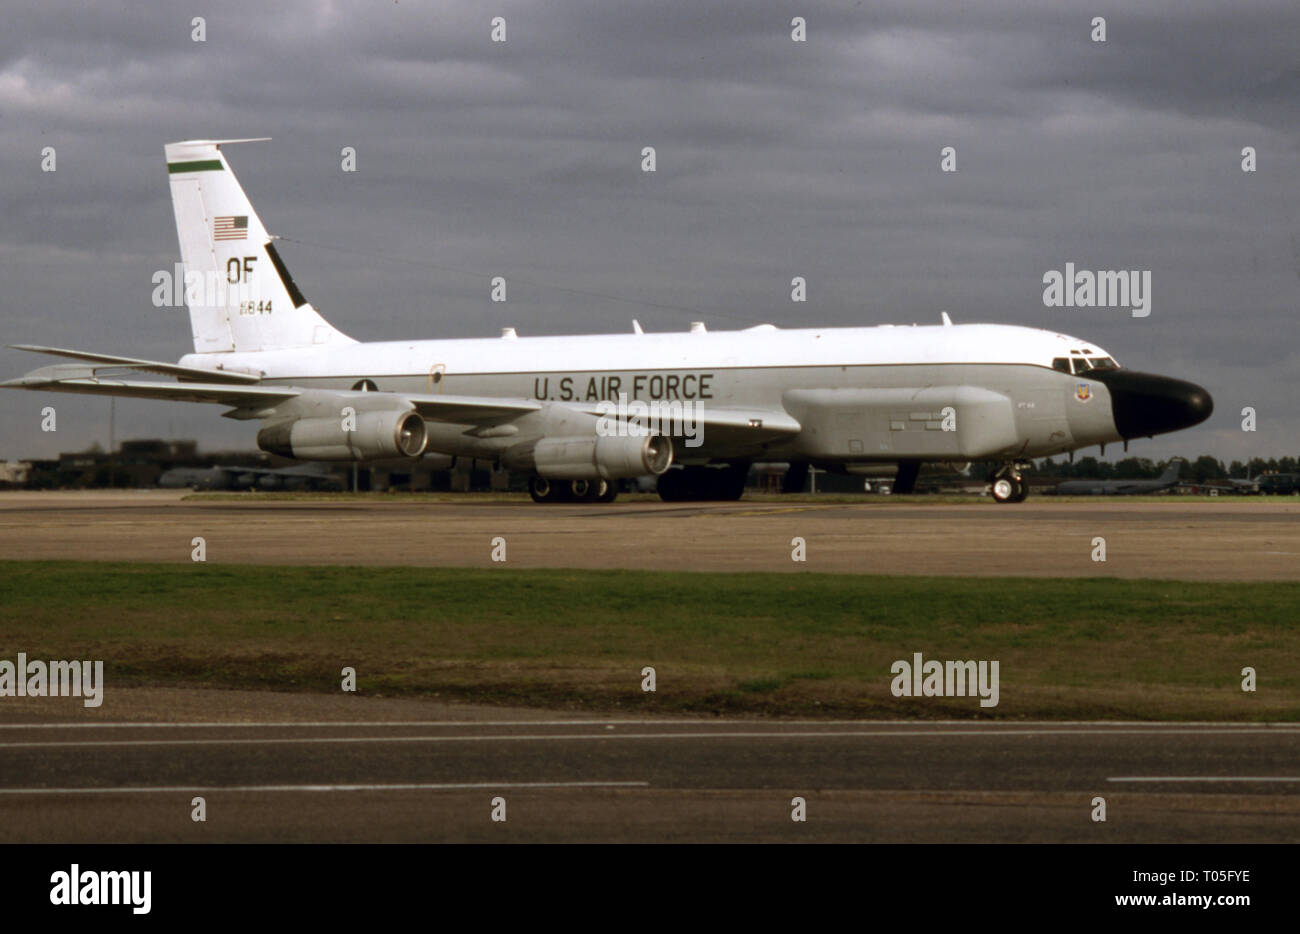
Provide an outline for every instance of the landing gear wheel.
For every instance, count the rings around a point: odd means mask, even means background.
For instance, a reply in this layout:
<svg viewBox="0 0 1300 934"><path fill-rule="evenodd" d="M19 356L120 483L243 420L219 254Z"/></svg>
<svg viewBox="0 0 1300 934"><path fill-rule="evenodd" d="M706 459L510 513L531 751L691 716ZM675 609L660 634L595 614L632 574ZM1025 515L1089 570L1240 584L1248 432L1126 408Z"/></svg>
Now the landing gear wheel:
<svg viewBox="0 0 1300 934"><path fill-rule="evenodd" d="M716 499L726 501L735 501L741 499L744 493L749 468L748 464L731 466L719 471L716 484L713 492Z"/></svg>
<svg viewBox="0 0 1300 934"><path fill-rule="evenodd" d="M663 502L679 502L687 500L687 494L684 469L670 469L660 476L657 481L657 492Z"/></svg>
<svg viewBox="0 0 1300 934"><path fill-rule="evenodd" d="M600 481L602 487L602 491L595 501L602 503L609 503L615 500L619 492L617 481Z"/></svg>
<svg viewBox="0 0 1300 934"><path fill-rule="evenodd" d="M573 502L588 503L597 501L604 489L605 480L576 480L569 482L566 492L565 500Z"/></svg>
<svg viewBox="0 0 1300 934"><path fill-rule="evenodd" d="M1016 503L1023 502L1028 496L1028 483L1024 480L1022 471L1029 468L1030 464L1017 462L1005 464L994 476L991 488L991 493L994 500L999 503Z"/></svg>
<svg viewBox="0 0 1300 934"><path fill-rule="evenodd" d="M993 499L999 503L1016 502L1014 498L1017 492L1017 485L1011 478L1005 477L1001 477L994 480L991 491Z"/></svg>
<svg viewBox="0 0 1300 934"><path fill-rule="evenodd" d="M538 503L552 503L559 502L561 498L561 486L541 477L532 477L529 482L529 492L532 499Z"/></svg>
<svg viewBox="0 0 1300 934"><path fill-rule="evenodd" d="M567 484L563 484L564 496L564 502L595 502L595 498L601 494L601 480L569 480Z"/></svg>

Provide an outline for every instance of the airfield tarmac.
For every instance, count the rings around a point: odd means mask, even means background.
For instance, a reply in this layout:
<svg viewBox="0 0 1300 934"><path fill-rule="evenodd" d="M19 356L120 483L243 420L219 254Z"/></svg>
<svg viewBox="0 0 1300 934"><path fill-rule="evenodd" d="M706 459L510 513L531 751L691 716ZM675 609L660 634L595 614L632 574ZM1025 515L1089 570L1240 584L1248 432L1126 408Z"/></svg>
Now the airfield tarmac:
<svg viewBox="0 0 1300 934"><path fill-rule="evenodd" d="M471 496L444 502L380 498L345 500L186 499L186 491L0 492L0 559L61 559L188 563L194 536L204 537L208 562L491 567L494 537L507 540L507 566L697 571L829 572L837 573L1156 578L1198 580L1300 580L1300 497L1131 500L1121 498L1053 499L1039 496L1021 504L999 506L972 496L969 502L864 498L862 503L764 500L754 502L670 504L645 499L593 505L546 505ZM792 538L805 539L807 561L791 561ZM1106 562L1092 560L1096 537L1106 539Z"/></svg>
<svg viewBox="0 0 1300 934"><path fill-rule="evenodd" d="M692 842L1293 842L1300 837L1300 725L994 723L605 718L447 705L429 701L177 689L119 689L111 718L81 711L64 700L31 700L6 709L0 728L0 842ZM805 799L807 821L791 821L793 797ZM1095 796L1106 798L1106 822L1092 821ZM195 796L205 798L206 822L191 820ZM506 821L492 821L493 798L504 798Z"/></svg>

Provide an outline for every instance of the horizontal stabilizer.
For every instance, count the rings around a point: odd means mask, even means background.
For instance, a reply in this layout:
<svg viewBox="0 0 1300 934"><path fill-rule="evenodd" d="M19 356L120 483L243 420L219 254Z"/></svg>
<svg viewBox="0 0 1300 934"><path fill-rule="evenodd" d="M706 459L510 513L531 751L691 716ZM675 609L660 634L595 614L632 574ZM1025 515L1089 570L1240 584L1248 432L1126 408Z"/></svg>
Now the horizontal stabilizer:
<svg viewBox="0 0 1300 934"><path fill-rule="evenodd" d="M173 401L201 402L242 407L253 405L272 406L299 396L302 390L289 387L242 386L218 383L177 383L107 379L95 377L92 368L74 365L57 365L36 370L16 379L0 383L0 388L14 388L41 391L69 392Z"/></svg>
<svg viewBox="0 0 1300 934"><path fill-rule="evenodd" d="M248 384L260 382L259 377L249 374L204 368L190 367L170 363L120 356L33 345L8 345L13 349L64 357L103 365L110 368L124 368L187 379L224 383Z"/></svg>

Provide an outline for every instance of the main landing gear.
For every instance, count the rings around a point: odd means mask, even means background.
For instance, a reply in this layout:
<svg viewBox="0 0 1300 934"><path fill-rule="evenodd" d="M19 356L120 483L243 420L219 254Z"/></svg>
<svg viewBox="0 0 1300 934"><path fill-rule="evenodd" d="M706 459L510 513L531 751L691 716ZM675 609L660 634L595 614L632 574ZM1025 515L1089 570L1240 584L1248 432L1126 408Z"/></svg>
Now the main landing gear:
<svg viewBox="0 0 1300 934"><path fill-rule="evenodd" d="M1028 496L1028 485L1022 475L1022 470L1026 469L1031 465L1023 462L1015 462L1004 465L994 476L991 487L991 494L996 503L1016 503L1023 502Z"/></svg>
<svg viewBox="0 0 1300 934"><path fill-rule="evenodd" d="M616 483L602 479L592 480L550 480L540 477L532 477L529 482L529 493L534 501L540 503L610 503L617 497L618 488Z"/></svg>

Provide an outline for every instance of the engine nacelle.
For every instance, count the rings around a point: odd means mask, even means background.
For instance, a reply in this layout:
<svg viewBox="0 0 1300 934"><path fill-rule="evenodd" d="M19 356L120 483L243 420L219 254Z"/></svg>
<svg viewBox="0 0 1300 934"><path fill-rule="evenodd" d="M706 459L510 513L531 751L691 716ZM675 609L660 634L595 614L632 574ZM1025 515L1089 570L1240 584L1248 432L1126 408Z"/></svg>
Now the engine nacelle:
<svg viewBox="0 0 1300 934"><path fill-rule="evenodd" d="M506 452L502 460L511 469L533 471L543 478L572 480L593 479L615 479L649 475L660 475L667 471L673 460L672 440L666 436L644 435L640 436L607 436L544 438L534 443L517 447Z"/></svg>
<svg viewBox="0 0 1300 934"><path fill-rule="evenodd" d="M428 438L426 426L422 417L413 410L360 411L347 417L303 418L268 425L257 434L259 448L270 453L302 460L339 461L364 461L406 457L415 458L423 454Z"/></svg>

